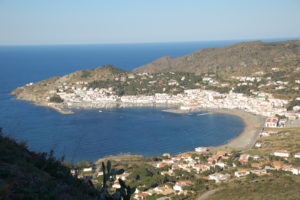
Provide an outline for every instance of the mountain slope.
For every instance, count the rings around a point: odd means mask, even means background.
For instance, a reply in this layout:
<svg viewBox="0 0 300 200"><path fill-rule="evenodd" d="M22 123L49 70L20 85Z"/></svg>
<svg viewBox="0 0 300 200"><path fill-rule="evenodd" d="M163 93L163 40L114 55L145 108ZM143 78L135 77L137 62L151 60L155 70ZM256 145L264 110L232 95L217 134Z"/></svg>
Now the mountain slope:
<svg viewBox="0 0 300 200"><path fill-rule="evenodd" d="M193 72L199 74L209 72L227 72L249 70L255 71L259 69L295 65L299 65L300 61L300 43L299 39L294 41L276 42L263 42L259 41L249 42L245 42L221 48L210 48L199 50L188 55L176 58L164 57L158 59L150 63L135 69L134 72L140 73L145 72L151 73L175 71Z"/></svg>
<svg viewBox="0 0 300 200"><path fill-rule="evenodd" d="M69 200L84 199L91 200L96 199L99 194L96 189L78 179L73 177L70 173L70 169L54 158L52 154L42 153L36 153L29 151L23 143L17 143L13 140L2 135L0 127L0 199L6 200L15 199L37 199L49 200L56 199Z"/></svg>
<svg viewBox="0 0 300 200"><path fill-rule="evenodd" d="M106 66L104 66L92 69L86 70L82 70L60 77L54 77L29 85L22 86L11 92L11 94L16 96L17 99L26 100L34 102L45 101L47 96L52 96L52 93L56 91L59 86L70 84L78 82L91 82L97 80L113 80L117 77L123 76L121 75L128 73L126 72L109 65Z"/></svg>

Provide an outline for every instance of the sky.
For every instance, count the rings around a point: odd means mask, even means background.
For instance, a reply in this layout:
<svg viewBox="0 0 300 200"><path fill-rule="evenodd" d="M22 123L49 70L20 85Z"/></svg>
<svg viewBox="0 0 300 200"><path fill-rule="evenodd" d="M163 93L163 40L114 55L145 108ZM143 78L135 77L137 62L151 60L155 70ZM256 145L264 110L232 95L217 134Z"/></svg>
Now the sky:
<svg viewBox="0 0 300 200"><path fill-rule="evenodd" d="M31 45L86 44L121 43L175 42L227 40L262 39L289 38L300 38L300 0L104 0L0 0L0 45Z"/></svg>

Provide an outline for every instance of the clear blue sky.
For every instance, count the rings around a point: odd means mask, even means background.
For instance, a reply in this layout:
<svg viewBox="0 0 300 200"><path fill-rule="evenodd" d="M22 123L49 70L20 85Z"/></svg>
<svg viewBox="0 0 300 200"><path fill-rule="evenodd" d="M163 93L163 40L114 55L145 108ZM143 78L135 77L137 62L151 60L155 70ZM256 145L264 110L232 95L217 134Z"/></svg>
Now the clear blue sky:
<svg viewBox="0 0 300 200"><path fill-rule="evenodd" d="M48 44L84 44L117 43L165 42L180 41L233 40L250 39L300 38L300 0L104 0L0 0L0 45Z"/></svg>

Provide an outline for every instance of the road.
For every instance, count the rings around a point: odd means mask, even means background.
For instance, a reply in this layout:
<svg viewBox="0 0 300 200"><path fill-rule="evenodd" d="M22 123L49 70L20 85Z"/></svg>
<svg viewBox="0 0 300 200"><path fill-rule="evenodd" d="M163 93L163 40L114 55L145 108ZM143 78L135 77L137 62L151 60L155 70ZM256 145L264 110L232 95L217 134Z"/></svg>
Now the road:
<svg viewBox="0 0 300 200"><path fill-rule="evenodd" d="M215 190L211 190L201 195L197 200L205 200L211 195L218 191L218 189L213 189Z"/></svg>

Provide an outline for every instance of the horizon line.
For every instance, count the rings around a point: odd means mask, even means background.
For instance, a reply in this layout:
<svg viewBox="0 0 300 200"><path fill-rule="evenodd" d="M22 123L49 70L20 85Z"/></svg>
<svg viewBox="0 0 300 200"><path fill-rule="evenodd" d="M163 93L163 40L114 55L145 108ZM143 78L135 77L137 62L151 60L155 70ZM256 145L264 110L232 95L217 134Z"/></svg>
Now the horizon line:
<svg viewBox="0 0 300 200"><path fill-rule="evenodd" d="M232 41L241 42L262 41L266 42L279 41L299 40L300 40L300 36L298 37L292 37L272 38L262 38L242 39L234 39L216 40L212 40L184 41L170 41L150 42L128 42L108 43L77 43L57 44L4 44L0 44L0 47L12 47L31 46L78 46L82 45L83 46L102 45L127 45L131 44L132 45L151 44L159 44L178 43L188 43L207 42L224 42L228 41L228 42Z"/></svg>

